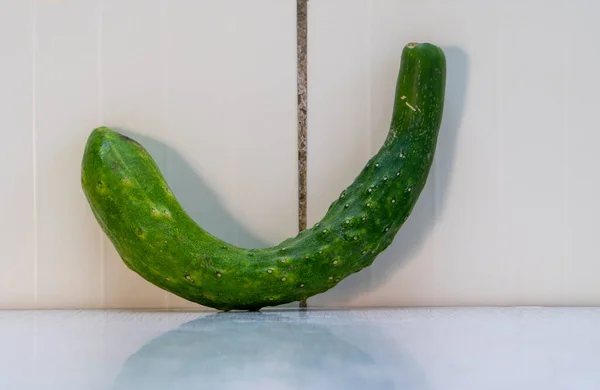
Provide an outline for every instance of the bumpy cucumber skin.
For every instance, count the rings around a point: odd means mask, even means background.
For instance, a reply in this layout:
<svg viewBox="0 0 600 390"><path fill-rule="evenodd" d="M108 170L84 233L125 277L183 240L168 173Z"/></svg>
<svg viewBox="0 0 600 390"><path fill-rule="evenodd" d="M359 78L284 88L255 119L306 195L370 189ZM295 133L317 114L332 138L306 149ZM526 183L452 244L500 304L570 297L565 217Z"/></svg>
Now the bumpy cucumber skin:
<svg viewBox="0 0 600 390"><path fill-rule="evenodd" d="M97 220L127 266L148 281L187 300L221 310L256 310L304 299L329 290L346 277L372 264L377 255L387 248L412 211L425 184L432 164L443 113L446 76L446 61L443 51L431 43L409 44L404 47L396 88L395 102L389 134L377 154L372 157L354 181L331 205L323 219L312 227L276 246L259 249L240 248L218 239L197 225L185 212L169 188L157 165L142 145L106 127L94 129L88 139L83 156L81 182L86 197Z"/></svg>

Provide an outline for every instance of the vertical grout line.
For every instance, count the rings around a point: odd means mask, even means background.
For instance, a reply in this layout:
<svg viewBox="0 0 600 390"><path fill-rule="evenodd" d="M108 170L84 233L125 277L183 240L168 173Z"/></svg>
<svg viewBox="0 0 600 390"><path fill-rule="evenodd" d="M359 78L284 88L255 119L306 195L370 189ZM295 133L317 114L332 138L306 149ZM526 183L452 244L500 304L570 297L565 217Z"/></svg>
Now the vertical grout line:
<svg viewBox="0 0 600 390"><path fill-rule="evenodd" d="M166 137L166 126L168 122L167 89L167 80L168 74L167 70L168 66L168 57L166 53L166 38L168 26L167 9L167 0L162 0L160 4L160 54L161 58L162 80L161 102L162 116L161 132L163 145L163 163L165 175L168 175L167 162L167 148L164 144ZM164 295L164 308L169 311L170 308L169 293L165 290Z"/></svg>
<svg viewBox="0 0 600 390"><path fill-rule="evenodd" d="M233 200L232 205L233 213L239 213L240 208L240 200L244 197L238 190L239 186L240 166L244 164L244 162L240 162L240 142L239 137L235 136L234 137L230 131L227 143L232 146L226 148L229 158L234 163L228 166L231 170L231 177L232 181L227 185L231 193L236 194L235 198ZM240 242L241 230L241 224L235 223L231 223L228 225L232 228L234 235L230 238L237 245L245 246ZM234 140L229 141L232 137Z"/></svg>
<svg viewBox="0 0 600 390"><path fill-rule="evenodd" d="M367 12L367 47L368 51L367 60L367 124L367 138L366 143L369 155L373 154L373 144L372 133L373 135L372 102L373 76L372 67L373 50L372 39L372 25L373 3L367 0L368 7Z"/></svg>
<svg viewBox="0 0 600 390"><path fill-rule="evenodd" d="M305 230L307 226L307 26L308 22L307 17L308 0L297 0L297 17L296 21L297 37L297 89L298 141L298 223L299 231ZM300 300L299 308L307 308L307 300Z"/></svg>
<svg viewBox="0 0 600 390"><path fill-rule="evenodd" d="M508 273L512 274L513 270L509 264L509 254L507 249L508 245L506 231L506 212L504 184L504 165L505 161L503 127L503 104L504 80L502 80L503 74L503 45L504 41L502 1L498 0L495 3L496 9L497 43L496 41L497 53L496 104L496 129L498 133L498 146L497 150L498 172L498 210L500 214L499 238L500 248L500 256L503 260ZM510 293L505 291L503 298L503 303L507 303L514 300L514 296L519 295L517 289L519 285L516 277L512 277L512 282L510 287Z"/></svg>
<svg viewBox="0 0 600 390"><path fill-rule="evenodd" d="M565 302L571 300L571 294L569 294L568 277L565 269L565 265L570 263L572 256L572 234L570 213L569 188L571 188L569 181L571 167L570 164L571 159L570 154L570 139L568 130L568 124L570 123L571 107L571 97L572 55L572 46L568 43L572 42L573 35L572 29L568 29L567 35L564 46L567 48L567 55L563 56L564 66L564 75L562 96L567 101L563 106L563 144L564 148L563 159L563 181L567 182L567 186L562 186L563 190L563 225L566 229L564 241L563 256L561 263L562 287L563 298ZM570 7L567 1L563 1L563 7L567 7L567 26L573 21Z"/></svg>
<svg viewBox="0 0 600 390"><path fill-rule="evenodd" d="M373 130L375 126L373 122L373 87L374 83L373 68L373 56L374 52L373 45L373 30L372 26L373 16L373 2L369 0L365 0L367 5L366 38L366 46L367 58L366 69L367 73L366 82L367 83L366 88L367 113L366 118L366 134L367 156L370 156L375 154L373 150ZM373 285L373 274L368 272L369 281L369 285Z"/></svg>
<svg viewBox="0 0 600 390"><path fill-rule="evenodd" d="M37 35L37 0L32 0L32 153L33 165L32 169L33 175L33 247L33 258L34 262L33 267L34 291L34 305L37 310L38 307L39 296L38 285L38 222L37 191L37 150L36 129L37 125L36 118L36 82L36 67Z"/></svg>
<svg viewBox="0 0 600 390"><path fill-rule="evenodd" d="M103 91L103 22L104 0L99 0L98 22L97 49L98 95L98 119L97 117L98 126L102 126L102 122L104 121L104 113L103 100L104 96ZM100 239L100 307L104 309L105 301L105 274L106 264L105 253L105 236L103 230L99 227Z"/></svg>
<svg viewBox="0 0 600 390"><path fill-rule="evenodd" d="M440 154L441 148L436 148L439 153L434 153L431 170L430 174L432 178L433 204L432 203L433 219L431 250L430 276L429 281L429 292L428 299L434 302L440 302L440 281L444 278L439 276L444 273L440 269L439 262L440 252L439 248L440 244L440 237L435 231L438 224L439 218L441 211L443 186L441 182L442 178L440 171L441 167L440 162ZM440 30L439 26L443 25L440 20L442 17L440 12L436 12L435 18L438 22L433 33L437 36L444 36ZM448 64L446 64L446 79L445 94L448 95ZM435 5L438 10L444 5L436 1ZM438 132L438 143L440 139L440 134L444 127L441 127ZM445 125L442 118L441 126Z"/></svg>

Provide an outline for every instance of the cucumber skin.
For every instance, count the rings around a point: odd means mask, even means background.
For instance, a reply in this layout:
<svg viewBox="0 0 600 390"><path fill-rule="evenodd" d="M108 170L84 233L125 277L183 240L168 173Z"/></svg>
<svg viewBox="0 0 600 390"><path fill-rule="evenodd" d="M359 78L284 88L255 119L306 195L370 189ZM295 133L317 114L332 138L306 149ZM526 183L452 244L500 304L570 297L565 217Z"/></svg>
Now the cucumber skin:
<svg viewBox="0 0 600 390"><path fill-rule="evenodd" d="M185 212L173 194L155 162L143 146L133 140L106 127L95 128L88 138L82 161L81 183L86 197L98 222L127 266L151 283L187 300L220 310L254 310L305 299L333 288L344 278L372 264L375 258L390 245L398 231L410 215L427 180L435 152L443 112L446 77L446 60L442 49L428 43L406 45L403 50L397 84L391 126L387 137L377 154L372 157L351 185L332 203L323 219L312 227L276 246L259 249L240 248L218 239L197 225Z"/></svg>

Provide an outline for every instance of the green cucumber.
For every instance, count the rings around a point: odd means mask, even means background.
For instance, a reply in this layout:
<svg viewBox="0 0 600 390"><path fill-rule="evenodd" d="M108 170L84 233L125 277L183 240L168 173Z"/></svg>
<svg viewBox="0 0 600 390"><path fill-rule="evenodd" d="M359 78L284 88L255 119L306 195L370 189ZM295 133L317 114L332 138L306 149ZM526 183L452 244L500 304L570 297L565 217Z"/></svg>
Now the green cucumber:
<svg viewBox="0 0 600 390"><path fill-rule="evenodd" d="M146 280L163 289L190 301L221 310L254 310L305 299L333 288L344 278L372 264L375 258L391 244L397 232L410 215L427 180L435 153L444 104L446 69L445 55L440 48L428 43L410 43L403 48L390 130L378 153L372 157L351 185L332 203L323 219L310 228L276 246L259 249L241 248L222 241L200 227L186 213L173 194L155 162L143 146L137 142L107 127L100 127L92 131L86 144L82 161L81 182L86 197L98 222L127 266Z"/></svg>

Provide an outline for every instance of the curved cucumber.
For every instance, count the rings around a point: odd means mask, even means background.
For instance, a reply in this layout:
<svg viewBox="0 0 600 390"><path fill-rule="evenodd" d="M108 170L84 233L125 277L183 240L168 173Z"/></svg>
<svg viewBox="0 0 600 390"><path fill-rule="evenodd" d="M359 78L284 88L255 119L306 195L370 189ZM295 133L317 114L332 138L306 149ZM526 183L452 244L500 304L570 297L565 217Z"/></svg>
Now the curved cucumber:
<svg viewBox="0 0 600 390"><path fill-rule="evenodd" d="M97 220L128 267L150 282L185 299L210 307L223 310L239 309L254 310L300 300L329 290L346 277L372 264L377 255L389 246L397 232L410 215L426 182L435 152L444 103L446 68L445 57L441 49L428 43L412 44L404 46L396 90L395 102L389 134L377 154L373 156L351 185L332 204L323 219L312 227L276 246L260 249L245 249L227 243L215 237L197 225L185 212L169 188L154 160L139 143L106 127L94 129L88 139L82 162L82 187Z"/></svg>

